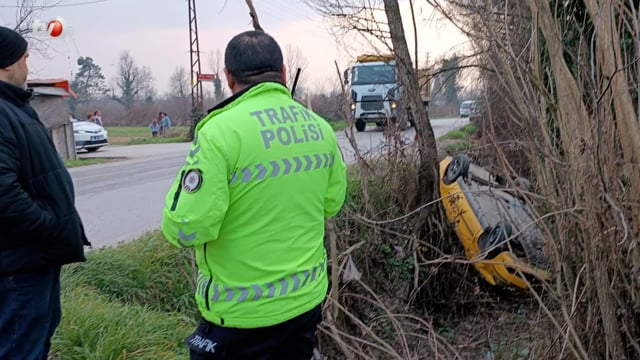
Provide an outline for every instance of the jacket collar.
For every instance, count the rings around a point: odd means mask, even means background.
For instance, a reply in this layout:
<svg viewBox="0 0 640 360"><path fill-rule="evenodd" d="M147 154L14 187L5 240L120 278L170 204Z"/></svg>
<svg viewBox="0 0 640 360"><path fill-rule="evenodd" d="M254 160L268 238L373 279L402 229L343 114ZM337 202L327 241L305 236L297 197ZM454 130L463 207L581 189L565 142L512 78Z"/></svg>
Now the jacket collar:
<svg viewBox="0 0 640 360"><path fill-rule="evenodd" d="M234 94L220 103L213 107L214 108L209 109L207 113L209 114L215 111L223 108L234 102L236 100L260 85L265 84L275 85L279 85L286 89L282 84L274 82L260 82L249 86Z"/></svg>
<svg viewBox="0 0 640 360"><path fill-rule="evenodd" d="M28 103L33 95L33 91L29 89L27 90L6 82L0 80L0 98L4 99L18 106L22 106Z"/></svg>
<svg viewBox="0 0 640 360"><path fill-rule="evenodd" d="M202 119L198 123L196 127L196 132L210 120L219 114L237 105L236 103L243 100L265 92L275 91L287 96L291 97L289 90L282 84L278 82L262 82L249 86L233 95L212 108L208 110L208 114Z"/></svg>

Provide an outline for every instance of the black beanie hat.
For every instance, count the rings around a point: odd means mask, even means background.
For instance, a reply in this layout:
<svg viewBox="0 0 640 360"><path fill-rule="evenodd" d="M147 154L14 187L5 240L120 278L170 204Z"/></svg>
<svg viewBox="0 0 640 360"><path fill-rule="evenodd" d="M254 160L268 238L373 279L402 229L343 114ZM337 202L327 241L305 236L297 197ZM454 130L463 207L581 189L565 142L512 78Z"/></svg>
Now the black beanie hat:
<svg viewBox="0 0 640 360"><path fill-rule="evenodd" d="M20 60L27 50L28 43L22 36L13 30L2 26L0 26L0 69L8 67Z"/></svg>

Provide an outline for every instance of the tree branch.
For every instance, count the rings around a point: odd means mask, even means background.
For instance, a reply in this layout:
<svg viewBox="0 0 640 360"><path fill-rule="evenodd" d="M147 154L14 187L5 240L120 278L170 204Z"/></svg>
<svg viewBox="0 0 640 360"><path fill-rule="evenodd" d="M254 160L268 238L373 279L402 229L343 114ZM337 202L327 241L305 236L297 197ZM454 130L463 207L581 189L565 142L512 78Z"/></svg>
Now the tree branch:
<svg viewBox="0 0 640 360"><path fill-rule="evenodd" d="M250 13L250 17L251 17L254 30L259 31L264 31L259 22L259 19L257 13L253 4L252 0L246 0L246 2L249 8Z"/></svg>

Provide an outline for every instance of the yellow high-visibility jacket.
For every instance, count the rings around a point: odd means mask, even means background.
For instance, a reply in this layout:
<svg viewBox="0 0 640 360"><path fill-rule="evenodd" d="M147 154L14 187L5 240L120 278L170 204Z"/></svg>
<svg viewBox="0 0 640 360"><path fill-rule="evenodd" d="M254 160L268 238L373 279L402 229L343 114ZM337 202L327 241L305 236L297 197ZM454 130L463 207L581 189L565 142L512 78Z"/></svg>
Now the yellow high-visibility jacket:
<svg viewBox="0 0 640 360"><path fill-rule="evenodd" d="M271 326L288 320L312 309L325 299L327 288L327 258L324 246L324 220L337 214L343 205L346 189L346 169L334 132L329 124L317 115L294 101L285 86L266 81L240 92L218 106L199 123L184 166L167 194L162 224L163 235L175 246L194 248L198 267L196 299L202 316L209 321L222 326L248 328Z"/></svg>

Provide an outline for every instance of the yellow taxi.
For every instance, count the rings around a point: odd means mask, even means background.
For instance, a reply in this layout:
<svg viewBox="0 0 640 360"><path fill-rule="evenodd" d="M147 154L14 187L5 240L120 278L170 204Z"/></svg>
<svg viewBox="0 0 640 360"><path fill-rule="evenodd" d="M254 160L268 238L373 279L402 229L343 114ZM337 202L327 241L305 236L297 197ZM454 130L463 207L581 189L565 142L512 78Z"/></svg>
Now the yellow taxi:
<svg viewBox="0 0 640 360"><path fill-rule="evenodd" d="M518 195L519 191L503 178L491 174L483 168L472 164L468 156L461 154L452 157L448 156L441 160L439 169L440 177L440 193L447 218L464 248L466 256L486 281L493 285L499 285L526 290L531 279L546 281L550 280L549 262L544 252L544 242L543 237L535 221L530 208ZM527 186L529 182L519 177L514 184Z"/></svg>

